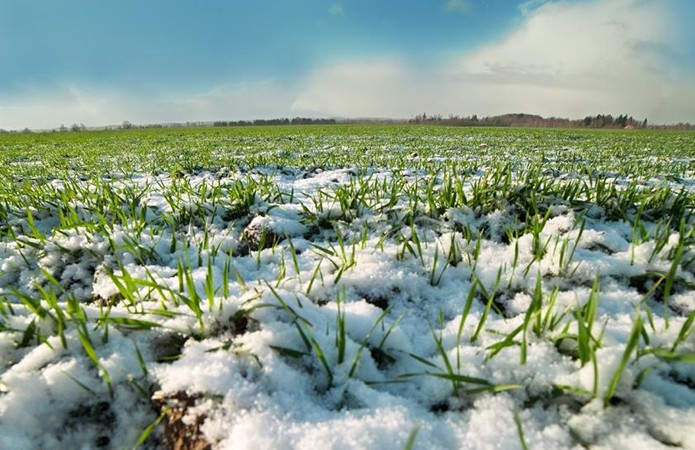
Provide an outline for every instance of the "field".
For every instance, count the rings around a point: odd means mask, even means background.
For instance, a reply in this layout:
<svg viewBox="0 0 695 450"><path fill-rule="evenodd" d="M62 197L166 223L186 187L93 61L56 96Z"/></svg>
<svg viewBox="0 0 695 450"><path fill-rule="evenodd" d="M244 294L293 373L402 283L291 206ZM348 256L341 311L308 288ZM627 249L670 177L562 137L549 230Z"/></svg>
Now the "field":
<svg viewBox="0 0 695 450"><path fill-rule="evenodd" d="M673 132L483 129L405 126L298 127L190 129L0 135L0 449L101 448L346 449L571 448L695 448L695 134Z"/></svg>

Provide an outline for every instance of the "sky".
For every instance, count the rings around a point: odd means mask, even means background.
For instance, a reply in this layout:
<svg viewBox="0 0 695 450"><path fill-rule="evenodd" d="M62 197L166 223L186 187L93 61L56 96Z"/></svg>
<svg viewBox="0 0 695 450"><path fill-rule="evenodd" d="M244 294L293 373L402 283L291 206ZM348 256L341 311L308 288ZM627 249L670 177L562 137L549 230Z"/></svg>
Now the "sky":
<svg viewBox="0 0 695 450"><path fill-rule="evenodd" d="M361 117L410 118L418 114L489 115L519 112L576 119L600 113L626 114L655 123L695 122L695 6L693 0L295 0L205 0L122 0L113 3L88 0L0 0L0 129L43 129L74 125L101 126L129 121L135 124L286 117Z"/></svg>

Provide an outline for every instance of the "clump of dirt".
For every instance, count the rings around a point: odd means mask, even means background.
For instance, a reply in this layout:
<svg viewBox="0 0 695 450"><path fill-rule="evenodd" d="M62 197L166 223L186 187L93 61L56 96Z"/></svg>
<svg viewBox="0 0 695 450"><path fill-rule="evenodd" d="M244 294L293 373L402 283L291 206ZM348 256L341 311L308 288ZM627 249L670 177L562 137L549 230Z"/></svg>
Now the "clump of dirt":
<svg viewBox="0 0 695 450"><path fill-rule="evenodd" d="M161 437L165 449L176 450L212 450L212 444L203 436L200 428L205 421L206 416L190 412L189 409L195 406L198 397L184 392L178 392L174 394L167 394L160 391L154 394L152 398L153 403L160 413L165 415L162 422L164 427Z"/></svg>
<svg viewBox="0 0 695 450"><path fill-rule="evenodd" d="M86 302L87 304L94 305L101 307L111 307L116 306L121 303L124 299L123 295L119 293L114 295L107 298L104 298L98 295L93 296L90 300Z"/></svg>
<svg viewBox="0 0 695 450"><path fill-rule="evenodd" d="M104 448L108 447L110 443L109 431L109 424L112 424L116 419L110 403L105 401L99 401L94 403L82 404L70 412L65 425L68 429L83 429L89 426L93 426L97 429L94 445L98 448Z"/></svg>
<svg viewBox="0 0 695 450"><path fill-rule="evenodd" d="M270 248L282 241L285 237L275 233L264 224L257 222L252 222L243 230L243 238L249 250L254 251Z"/></svg>
<svg viewBox="0 0 695 450"><path fill-rule="evenodd" d="M153 355L155 360L159 363L171 362L177 359L181 356L182 350L188 338L182 334L178 333L166 333L155 337L152 342Z"/></svg>

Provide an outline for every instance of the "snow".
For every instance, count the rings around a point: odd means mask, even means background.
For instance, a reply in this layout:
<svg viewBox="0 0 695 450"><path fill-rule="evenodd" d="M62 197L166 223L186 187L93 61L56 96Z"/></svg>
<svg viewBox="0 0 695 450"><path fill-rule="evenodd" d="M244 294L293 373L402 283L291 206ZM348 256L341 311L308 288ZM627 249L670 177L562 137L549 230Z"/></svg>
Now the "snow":
<svg viewBox="0 0 695 450"><path fill-rule="evenodd" d="M418 430L415 449L503 449L522 448L514 417L518 413L525 442L533 449L582 448L661 448L672 444L695 449L695 371L692 364L668 363L650 355L628 365L617 386L615 404L604 407L603 400L621 360L643 292L630 285L630 278L670 270L669 252L677 245L677 232L654 258L654 241L633 244L629 223L590 218L580 234L572 209L558 207L538 235L541 243L551 242L545 254L537 258L531 233L503 243L505 232L517 225L503 208L484 213L467 208L449 208L439 219L423 218L414 228L403 222L390 237L383 234L408 206L405 198L389 214L364 206L348 224L339 203L326 198L320 210L312 199L354 180L356 169L287 173L270 172L278 189L294 193L294 202L276 204L256 196L248 217L227 221L209 204L205 222L174 231L165 224L140 231L136 224L113 224L109 237L85 229L57 232L54 219L34 217L47 239L35 247L5 241L0 249L0 289L14 301L0 323L7 331L0 334L0 449L131 447L159 414L147 394L171 399L183 392L191 401L183 420L189 426L202 416L201 435L218 449L402 449L414 428ZM43 270L59 280L58 298L62 306L71 295L81 302L89 322L87 332L99 362L91 361L71 316L63 345L48 314L35 320L29 304L11 295L12 288L35 298ZM595 334L602 330L602 344L596 353L598 379L591 363L581 366L557 336L578 333L573 312L588 302L595 276L601 279ZM540 275L546 303L556 287L555 315L568 311L555 329L538 336L529 328L492 358L489 349L523 325ZM175 212L163 196L174 181L169 176L142 175L118 180L120 186L146 186L146 220L156 224L160 215L198 211L200 199L186 197ZM654 329L648 328L651 345L672 345L686 318L670 312L668 329L663 306L653 304ZM242 174L229 171L189 175L190 186L232 183ZM672 293L671 305L688 314L695 309L695 296L689 288ZM463 311L469 291L481 287L488 293L498 290L497 304L487 312L485 296L477 292L463 326ZM243 252L246 237L266 229L278 240ZM459 230L468 226L474 235L487 228L476 262L469 259L476 247ZM113 320L132 318L155 324L150 330L103 320L106 310ZM481 384L446 379L449 364L457 375L487 380ZM467 393L490 384L519 386L499 392ZM572 262L561 261L559 248L565 238L574 252ZM414 229L422 242L422 250L404 250L403 242L412 242ZM133 299L124 298L116 281L133 284ZM32 320L46 340L36 334L20 345ZM200 297L200 318L183 300ZM528 343L526 364L520 364L523 333ZM695 351L692 335L681 346L686 355ZM306 218L312 213L317 221L335 221L326 230ZM463 257L449 265L446 258L458 248ZM570 386L577 390L553 396L559 386ZM391 172L374 170L374 176L389 180ZM678 275L692 281L693 274L680 267ZM336 228L344 235L344 248L336 239ZM190 281L180 277L181 266L190 273ZM579 392L597 390L596 400ZM153 437L143 446L155 448ZM639 387L634 383L647 368ZM52 311L45 299L38 303Z"/></svg>

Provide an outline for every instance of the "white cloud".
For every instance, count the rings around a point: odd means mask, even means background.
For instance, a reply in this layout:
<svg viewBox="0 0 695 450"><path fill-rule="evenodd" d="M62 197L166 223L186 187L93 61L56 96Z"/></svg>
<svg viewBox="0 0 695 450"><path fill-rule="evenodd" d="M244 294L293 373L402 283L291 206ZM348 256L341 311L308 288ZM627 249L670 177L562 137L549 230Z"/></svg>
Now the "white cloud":
<svg viewBox="0 0 695 450"><path fill-rule="evenodd" d="M189 109L189 113L195 116L197 120L238 119L271 118L289 115L290 107L294 97L292 87L276 80L262 80L258 81L237 83L216 86L210 91L188 97L178 101Z"/></svg>
<svg viewBox="0 0 695 450"><path fill-rule="evenodd" d="M695 122L695 75L678 62L678 20L669 13L672 0L592 0L580 2L547 1L528 10L518 27L501 40L435 64L417 65L392 57L354 59L316 68L295 81L267 80L219 85L202 92L167 97L141 89L136 92L81 89L71 86L13 99L0 99L0 128L49 128L76 123L89 125L119 124L124 120L142 123L305 116L394 117L407 118L419 113L488 115L515 112L578 118L599 113L630 114L637 118L648 117L651 123L687 121Z"/></svg>
<svg viewBox="0 0 695 450"><path fill-rule="evenodd" d="M522 3L518 7L520 12L525 16L531 13L541 6L550 0L527 0Z"/></svg>
<svg viewBox="0 0 695 450"><path fill-rule="evenodd" d="M0 128L17 129L28 127L35 129L57 128L62 124L69 126L74 123L90 126L117 125L126 120L136 124L198 121L231 120L282 117L292 114L290 107L294 98L292 89L274 80L262 80L251 82L220 85L204 92L169 97L140 89L136 92L120 90L86 89L73 86L59 88L50 93L37 91L14 100L8 99L0 103Z"/></svg>
<svg viewBox="0 0 695 450"><path fill-rule="evenodd" d="M501 41L487 45L474 52L458 56L439 66L417 67L392 61L354 61L319 69L308 75L294 104L329 115L409 117L422 111L445 114L498 114L510 112L524 112L576 118L599 113L627 113L659 122L695 121L695 76L691 73L679 73L674 58L677 47L677 19L669 14L670 0L594 0L586 2L546 2L529 11L520 26Z"/></svg>
<svg viewBox="0 0 695 450"><path fill-rule="evenodd" d="M447 11L452 12L467 13L471 11L471 6L468 0L447 0L444 4L444 9Z"/></svg>
<svg viewBox="0 0 695 450"><path fill-rule="evenodd" d="M37 89L14 98L2 101L0 105L0 128L13 129L28 127L33 129L54 128L62 124L68 126L81 123L89 125L111 123L106 111L114 113L113 123L119 123L127 117L115 118L124 98L103 92L100 96L92 96L73 86L62 86L54 83L49 90L43 89Z"/></svg>
<svg viewBox="0 0 695 450"><path fill-rule="evenodd" d="M692 121L695 111L683 105L683 96L692 99L695 89L688 78L682 78L671 70L675 65L672 59L676 44L675 19L669 15L669 1L641 0L595 0L581 3L552 2L544 4L528 16L522 26L502 41L460 58L449 68L451 74L477 83L494 97L505 91L513 98L528 99L528 107L549 114L578 116L603 111L616 113L628 112L641 116L658 116L665 120L676 120L686 115ZM680 94L675 95L671 87L678 87ZM668 114L667 103L674 113Z"/></svg>
<svg viewBox="0 0 695 450"><path fill-rule="evenodd" d="M459 68L462 72L504 77L512 76L525 77L548 77L558 80L566 76L589 76L593 75L629 77L629 71L642 70L654 71L660 69L660 53L673 40L669 33L669 22L660 3L654 1L620 0L602 0L589 3L547 3L531 14L522 26L501 42L486 47L473 54L461 58Z"/></svg>
<svg viewBox="0 0 695 450"><path fill-rule="evenodd" d="M396 61L382 60L357 60L329 66L314 71L299 87L296 99L292 106L294 109L348 117L408 117L410 111L419 106L418 101L424 94L421 89L415 91L413 87L418 84L417 74L408 70L404 65Z"/></svg>

